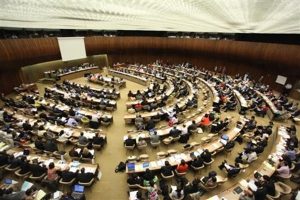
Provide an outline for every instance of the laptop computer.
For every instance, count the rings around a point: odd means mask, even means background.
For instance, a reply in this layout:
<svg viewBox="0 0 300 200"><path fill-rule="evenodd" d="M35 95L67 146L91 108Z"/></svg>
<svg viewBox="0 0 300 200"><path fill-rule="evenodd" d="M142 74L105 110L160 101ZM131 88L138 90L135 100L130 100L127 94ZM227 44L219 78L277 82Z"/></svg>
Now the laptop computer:
<svg viewBox="0 0 300 200"><path fill-rule="evenodd" d="M75 185L74 186L73 191L71 196L76 200L79 200L84 199L84 186L77 184Z"/></svg>

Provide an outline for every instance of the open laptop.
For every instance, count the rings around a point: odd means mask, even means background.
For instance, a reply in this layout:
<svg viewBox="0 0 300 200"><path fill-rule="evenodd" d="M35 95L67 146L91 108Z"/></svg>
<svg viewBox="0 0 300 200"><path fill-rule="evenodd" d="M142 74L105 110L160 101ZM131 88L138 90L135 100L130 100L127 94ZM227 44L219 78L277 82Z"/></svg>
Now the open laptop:
<svg viewBox="0 0 300 200"><path fill-rule="evenodd" d="M84 186L77 184L75 185L74 186L72 194L72 197L77 200L84 199Z"/></svg>

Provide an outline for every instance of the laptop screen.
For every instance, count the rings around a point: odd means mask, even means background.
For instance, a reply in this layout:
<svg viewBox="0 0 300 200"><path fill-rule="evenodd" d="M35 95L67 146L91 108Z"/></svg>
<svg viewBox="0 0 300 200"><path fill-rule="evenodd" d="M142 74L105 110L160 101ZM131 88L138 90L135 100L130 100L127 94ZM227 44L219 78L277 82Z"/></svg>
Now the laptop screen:
<svg viewBox="0 0 300 200"><path fill-rule="evenodd" d="M76 192L83 193L84 191L84 186L76 184L75 186L74 184L74 192Z"/></svg>

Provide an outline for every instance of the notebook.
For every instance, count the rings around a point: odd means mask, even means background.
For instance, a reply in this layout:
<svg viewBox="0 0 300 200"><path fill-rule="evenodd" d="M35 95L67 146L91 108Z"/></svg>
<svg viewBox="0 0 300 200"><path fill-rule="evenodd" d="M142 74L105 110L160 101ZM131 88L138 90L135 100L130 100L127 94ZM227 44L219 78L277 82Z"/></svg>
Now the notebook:
<svg viewBox="0 0 300 200"><path fill-rule="evenodd" d="M24 181L23 185L22 183L21 191L26 191L32 187L33 185L33 184L27 181Z"/></svg>
<svg viewBox="0 0 300 200"><path fill-rule="evenodd" d="M35 200L39 200L43 199L46 195L46 194L43 190L39 190L36 195L35 198Z"/></svg>

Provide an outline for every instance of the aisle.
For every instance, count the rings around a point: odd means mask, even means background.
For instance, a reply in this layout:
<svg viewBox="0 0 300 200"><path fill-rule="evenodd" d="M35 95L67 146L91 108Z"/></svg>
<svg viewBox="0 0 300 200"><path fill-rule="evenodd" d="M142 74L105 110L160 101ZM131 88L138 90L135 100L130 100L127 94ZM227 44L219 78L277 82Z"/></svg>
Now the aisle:
<svg viewBox="0 0 300 200"><path fill-rule="evenodd" d="M114 172L115 168L120 161L124 161L126 158L126 151L123 146L123 135L127 133L127 130L131 128L125 125L123 117L126 113L126 107L127 95L130 88L135 90L144 88L144 86L139 85L135 83L127 81L127 87L120 90L121 98L117 102L117 110L113 112L113 116L114 120L113 124L109 127L103 129L107 135L108 143L101 151L97 152L96 158L96 162L99 163L102 174L101 180L95 183L91 188L86 190L87 200L101 199L105 199L122 200L129 199L126 191L128 187L126 181L128 176L124 173L119 173L117 174ZM83 78L71 80L77 83L90 85L94 87L100 88L100 86L93 84L89 83Z"/></svg>

